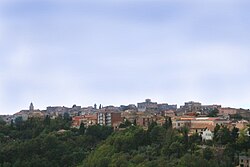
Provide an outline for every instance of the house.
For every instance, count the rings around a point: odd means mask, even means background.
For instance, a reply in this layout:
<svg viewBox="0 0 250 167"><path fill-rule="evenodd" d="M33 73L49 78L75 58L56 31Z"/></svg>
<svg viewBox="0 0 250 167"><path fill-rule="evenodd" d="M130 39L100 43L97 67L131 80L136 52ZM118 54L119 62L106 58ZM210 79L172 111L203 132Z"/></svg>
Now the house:
<svg viewBox="0 0 250 167"><path fill-rule="evenodd" d="M80 128L81 123L82 123L87 127L92 125L96 125L97 123L97 115L95 114L91 114L93 115L88 115L76 116L72 117L72 124L71 126L75 128Z"/></svg>
<svg viewBox="0 0 250 167"><path fill-rule="evenodd" d="M184 116L186 117L177 117L172 120L172 127L178 129L184 127L186 127L190 129L190 134L197 133L202 134L205 130L209 129L212 133L216 125L223 125L227 126L230 125L231 121L229 120L224 119L217 117L190 117Z"/></svg>
<svg viewBox="0 0 250 167"><path fill-rule="evenodd" d="M121 113L122 118L123 118L131 122L132 123L136 122L136 120L138 116L136 111L132 110L127 110Z"/></svg>
<svg viewBox="0 0 250 167"><path fill-rule="evenodd" d="M232 126L238 128L240 130L247 128L247 125L249 125L249 121L245 120L241 120L239 121L234 122L233 121Z"/></svg>
<svg viewBox="0 0 250 167"><path fill-rule="evenodd" d="M147 129L149 125L153 122L153 118L149 116L139 116L136 120L137 125L142 127L146 129Z"/></svg>
<svg viewBox="0 0 250 167"><path fill-rule="evenodd" d="M207 128L202 132L201 133L202 141L204 141L213 140L214 133L209 129Z"/></svg>
<svg viewBox="0 0 250 167"><path fill-rule="evenodd" d="M237 167L250 167L250 157L246 156L239 156L239 166Z"/></svg>
<svg viewBox="0 0 250 167"><path fill-rule="evenodd" d="M19 112L20 113L17 113L13 115L13 120L15 124L16 119L21 118L22 121L27 121L28 119L28 114Z"/></svg>
<svg viewBox="0 0 250 167"><path fill-rule="evenodd" d="M173 110L165 110L167 111L163 111L161 112L162 116L168 117L172 117L171 118L176 116L175 111Z"/></svg>

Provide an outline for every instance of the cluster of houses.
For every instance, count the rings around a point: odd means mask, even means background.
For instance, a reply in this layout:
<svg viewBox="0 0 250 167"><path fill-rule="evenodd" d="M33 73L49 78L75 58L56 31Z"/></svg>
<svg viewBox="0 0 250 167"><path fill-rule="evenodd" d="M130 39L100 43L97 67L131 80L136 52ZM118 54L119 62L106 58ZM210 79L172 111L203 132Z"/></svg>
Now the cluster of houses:
<svg viewBox="0 0 250 167"><path fill-rule="evenodd" d="M0 115L1 118L8 124L14 123L19 119L25 121L31 118L38 118L43 119L48 116L52 119L59 117L69 117L72 121L72 128L80 128L82 122L86 127L98 124L102 126L110 126L117 130L122 129L120 125L128 121L132 124L143 127L141 128L147 129L152 122L155 122L159 125L163 125L167 119L171 118L172 128L179 129L185 127L189 128L189 134L198 133L204 141L213 140L215 125L222 125L231 129L235 126L241 130L245 130L247 135L249 135L248 128L250 117L250 110L239 108L222 107L221 105L203 105L200 103L191 101L186 103L178 108L176 104L170 105L166 103L157 104L157 102L153 102L149 99L147 99L143 102L137 103L137 105L132 104L128 105L122 105L118 107L112 106L105 106L99 105L97 108L97 105L87 107L83 107L75 105L71 107L59 106L49 106L44 110L34 109L33 103L31 103L29 109L18 112L12 115ZM239 156L239 166L245 167L250 166L250 156ZM212 112L217 113L210 118Z"/></svg>
<svg viewBox="0 0 250 167"><path fill-rule="evenodd" d="M188 127L190 131L190 134L197 133L201 135L203 140L213 140L213 132L216 125L223 125L231 128L236 127L240 129L244 129L250 123L246 120L250 120L250 110L231 108L224 108L220 105L203 105L198 102L187 102L178 108L176 104L172 105L165 103L158 104L157 102L153 102L149 99L146 99L145 102L137 103L137 106L133 104L127 105L121 105L120 107L108 106L103 107L101 104L98 108L96 104L89 107L83 107L75 105L71 107L58 106L54 107L49 106L44 110L36 110L31 102L30 106L28 110L23 110L13 115L8 115L0 116L8 123L15 122L16 118L20 118L24 121L31 117L42 118L49 116L52 120L60 116L64 117L66 115L72 118L72 127L79 128L82 122L86 127L98 124L101 125L111 126L115 129L119 129L120 124L124 123L126 120L132 123L147 129L152 122L155 122L160 125L164 125L166 118L170 117L172 121L172 127L178 129L184 127ZM218 115L215 117L207 117L209 113L216 110ZM236 117L242 119L232 119Z"/></svg>

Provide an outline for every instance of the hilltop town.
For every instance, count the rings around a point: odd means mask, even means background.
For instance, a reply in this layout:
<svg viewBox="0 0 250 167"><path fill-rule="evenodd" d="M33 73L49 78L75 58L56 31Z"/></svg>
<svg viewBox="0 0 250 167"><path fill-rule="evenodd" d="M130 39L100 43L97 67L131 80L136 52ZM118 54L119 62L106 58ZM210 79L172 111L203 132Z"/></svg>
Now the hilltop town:
<svg viewBox="0 0 250 167"><path fill-rule="evenodd" d="M210 167L231 167L239 165L245 167L250 165L250 137L249 128L250 112L248 109L224 107L220 105L203 105L202 103L190 101L179 107L175 104L161 103L154 102L147 98L144 102L140 102L136 104L122 105L118 107L114 106L105 106L94 104L93 106L85 107L74 105L72 107L58 106L50 106L43 110L36 109L32 102L28 108L20 111L12 115L0 115L0 166L82 166L84 167L95 166L101 167L106 166L127 166L131 165L154 166L186 166L191 163L190 167L203 163Z"/></svg>
<svg viewBox="0 0 250 167"><path fill-rule="evenodd" d="M220 105L204 105L199 102L186 102L178 108L176 104L173 104L152 102L151 99L147 99L143 102L140 102L136 104L122 105L118 107L112 106L105 106L94 104L94 106L84 107L73 105L72 107L58 106L50 106L43 110L35 109L33 103L30 104L29 109L18 112L12 115L1 115L2 119L8 124L14 123L18 120L26 121L29 118L40 118L42 119L48 117L52 119L59 117L69 117L72 121L71 128L79 128L82 123L87 127L94 125L101 125L110 126L117 130L121 129L125 123L135 124L144 128L147 129L152 122L156 122L159 125L163 125L167 119L171 118L172 127L176 129L183 127L188 127L190 131L190 134L195 133L202 135L203 140L212 140L213 136L213 132L216 125L221 125L226 126L231 129L235 127L239 128L240 130L245 128L249 124L250 116L250 109L223 107Z"/></svg>

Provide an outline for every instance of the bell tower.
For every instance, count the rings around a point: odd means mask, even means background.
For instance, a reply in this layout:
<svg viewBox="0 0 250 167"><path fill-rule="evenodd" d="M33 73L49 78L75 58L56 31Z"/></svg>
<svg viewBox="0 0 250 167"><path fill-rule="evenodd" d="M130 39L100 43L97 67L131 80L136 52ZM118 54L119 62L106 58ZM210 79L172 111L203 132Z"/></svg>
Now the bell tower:
<svg viewBox="0 0 250 167"><path fill-rule="evenodd" d="M32 111L34 111L34 106L32 102L31 103L29 109L30 113Z"/></svg>

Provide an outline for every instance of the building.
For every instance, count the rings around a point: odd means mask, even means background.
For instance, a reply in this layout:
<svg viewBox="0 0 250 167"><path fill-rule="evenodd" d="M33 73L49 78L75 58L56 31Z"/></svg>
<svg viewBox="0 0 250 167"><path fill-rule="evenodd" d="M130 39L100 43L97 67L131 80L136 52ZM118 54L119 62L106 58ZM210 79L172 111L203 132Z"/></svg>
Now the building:
<svg viewBox="0 0 250 167"><path fill-rule="evenodd" d="M201 108L201 114L208 114L212 111L216 109L219 111L219 110L221 107L221 105L218 105L215 104L211 105L202 105Z"/></svg>
<svg viewBox="0 0 250 167"><path fill-rule="evenodd" d="M45 112L43 112L39 110L34 110L33 112L29 113L28 114L29 118L41 118L41 119L45 118L46 115Z"/></svg>
<svg viewBox="0 0 250 167"><path fill-rule="evenodd" d="M121 116L121 113L119 112L98 112L97 115L97 123L102 126L111 126L115 128L119 127L119 126L122 122L123 120Z"/></svg>
<svg viewBox="0 0 250 167"><path fill-rule="evenodd" d="M63 116L64 113L68 112L70 108L65 107L63 106L64 107L58 106L52 106L54 107L50 106L48 108L47 106L46 112L51 116L55 116L55 117L59 116Z"/></svg>
<svg viewBox="0 0 250 167"><path fill-rule="evenodd" d="M194 113L199 112L203 111L202 110L202 106L201 103L192 101L188 102L184 102L186 103L182 106L180 106L180 110L185 113L194 112Z"/></svg>
<svg viewBox="0 0 250 167"><path fill-rule="evenodd" d="M222 125L229 126L231 122L232 121L224 119L217 117L178 117L172 120L172 124L173 128L179 129L183 127L186 127L190 129L190 134L197 133L201 134L205 131L209 130L209 131L213 132L216 125Z"/></svg>
<svg viewBox="0 0 250 167"><path fill-rule="evenodd" d="M135 123L137 118L138 118L137 112L133 110L127 110L121 113L121 117L127 120L132 123Z"/></svg>
<svg viewBox="0 0 250 167"><path fill-rule="evenodd" d="M147 129L149 125L153 122L155 122L159 125L162 126L165 122L165 117L160 115L155 114L146 112L147 113L143 112L137 112L136 124L139 126L144 127L142 128Z"/></svg>
<svg viewBox="0 0 250 167"><path fill-rule="evenodd" d="M76 116L72 117L72 127L76 128L80 128L81 123L85 124L83 125L87 127L89 126L96 125L97 123L97 115L95 114L91 114L93 115L88 115Z"/></svg>
<svg viewBox="0 0 250 167"><path fill-rule="evenodd" d="M132 104L127 105L129 106L123 105L121 105L120 108L121 111L125 111L130 110L137 111L137 109L136 105Z"/></svg>
<svg viewBox="0 0 250 167"><path fill-rule="evenodd" d="M172 110L168 110L166 111L162 111L161 114L162 116L167 117L171 117L171 118L176 116L176 112L175 114L176 111Z"/></svg>
<svg viewBox="0 0 250 167"><path fill-rule="evenodd" d="M26 113L22 113L20 112L13 115L13 120L14 124L15 122L19 117L22 121L27 121L28 119L28 114Z"/></svg>
<svg viewBox="0 0 250 167"><path fill-rule="evenodd" d="M237 109L228 107L226 108L220 108L219 110L219 114L222 115L232 115L237 114Z"/></svg>
<svg viewBox="0 0 250 167"><path fill-rule="evenodd" d="M214 140L213 139L214 134L213 131L207 128L202 132L201 133L202 141Z"/></svg>
<svg viewBox="0 0 250 167"><path fill-rule="evenodd" d="M190 127L191 125L191 120L194 118L192 117L176 117L178 118L174 118L172 121L172 127L175 129L179 129L183 127Z"/></svg>
<svg viewBox="0 0 250 167"><path fill-rule="evenodd" d="M246 156L239 156L239 167L250 167L250 157Z"/></svg>
<svg viewBox="0 0 250 167"><path fill-rule="evenodd" d="M236 115L240 116L245 119L250 119L250 110L248 109L243 109L241 108L239 109L227 107L225 108L219 108L219 115L227 116L231 116Z"/></svg>
<svg viewBox="0 0 250 167"><path fill-rule="evenodd" d="M170 105L166 103L164 103L156 105L158 106L158 110L161 112L164 111L173 110L177 110L177 105Z"/></svg>
<svg viewBox="0 0 250 167"><path fill-rule="evenodd" d="M240 130L248 128L247 127L248 124L249 126L249 121L245 120L239 120L241 121L237 121L232 124L232 125Z"/></svg>
<svg viewBox="0 0 250 167"><path fill-rule="evenodd" d="M153 122L153 118L151 117L138 117L136 120L137 125L145 128L149 128L147 127Z"/></svg>
<svg viewBox="0 0 250 167"><path fill-rule="evenodd" d="M34 106L32 102L31 103L29 109L30 112L34 111Z"/></svg>
<svg viewBox="0 0 250 167"><path fill-rule="evenodd" d="M137 106L139 112L152 111L153 110L154 111L158 109L158 106L156 102L151 102L151 99L146 99L145 102L138 103Z"/></svg>

